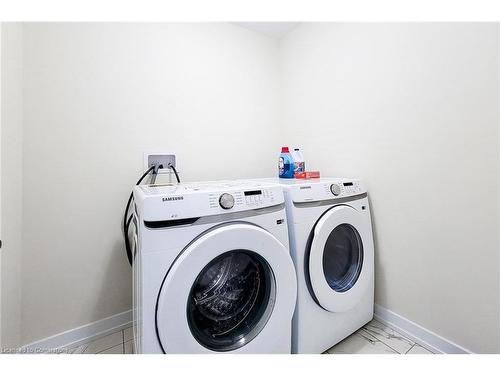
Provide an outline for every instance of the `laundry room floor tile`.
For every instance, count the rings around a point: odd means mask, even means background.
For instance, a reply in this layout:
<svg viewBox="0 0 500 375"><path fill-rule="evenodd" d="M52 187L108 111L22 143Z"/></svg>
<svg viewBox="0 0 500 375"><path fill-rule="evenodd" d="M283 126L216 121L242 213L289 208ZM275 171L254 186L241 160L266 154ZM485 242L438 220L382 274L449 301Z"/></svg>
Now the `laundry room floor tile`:
<svg viewBox="0 0 500 375"><path fill-rule="evenodd" d="M96 354L106 350L123 343L123 333L124 332L121 331L105 336L89 343L86 349L82 352L85 354Z"/></svg>
<svg viewBox="0 0 500 375"><path fill-rule="evenodd" d="M356 332L339 343L327 351L330 354L398 354L397 352L376 338L361 329Z"/></svg>
<svg viewBox="0 0 500 375"><path fill-rule="evenodd" d="M126 328L128 329L123 330L124 336L124 342L125 342L129 341L133 339L133 332L132 327Z"/></svg>
<svg viewBox="0 0 500 375"><path fill-rule="evenodd" d="M98 354L124 354L124 344L122 343L120 344L115 346L101 352L97 353Z"/></svg>
<svg viewBox="0 0 500 375"><path fill-rule="evenodd" d="M408 352L405 354L434 354L434 353L421 346L417 344L416 344L411 348L410 348Z"/></svg>
<svg viewBox="0 0 500 375"><path fill-rule="evenodd" d="M432 352L414 342L397 331L376 320L373 320L367 324L356 332L325 352L325 354L433 354ZM134 354L132 326L128 328L76 347L65 350L64 353L75 354Z"/></svg>
<svg viewBox="0 0 500 375"><path fill-rule="evenodd" d="M65 353L70 354L82 354L85 350L89 344L84 344L77 347L68 349L67 349Z"/></svg>
<svg viewBox="0 0 500 375"><path fill-rule="evenodd" d="M133 341L131 340L124 343L124 354L134 354L133 343Z"/></svg>
<svg viewBox="0 0 500 375"><path fill-rule="evenodd" d="M327 354L417 354L435 354L414 342L397 331L377 320L373 320L367 324L356 332L325 352Z"/></svg>
<svg viewBox="0 0 500 375"><path fill-rule="evenodd" d="M372 320L361 329L368 333L376 338L399 353L405 353L412 348L415 343L398 332L382 323L376 320Z"/></svg>

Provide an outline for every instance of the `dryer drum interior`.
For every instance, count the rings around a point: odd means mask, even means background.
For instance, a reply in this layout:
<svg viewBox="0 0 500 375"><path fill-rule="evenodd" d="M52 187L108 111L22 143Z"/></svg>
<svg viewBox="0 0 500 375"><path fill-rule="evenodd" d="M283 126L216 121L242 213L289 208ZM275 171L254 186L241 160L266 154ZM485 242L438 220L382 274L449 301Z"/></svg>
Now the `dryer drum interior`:
<svg viewBox="0 0 500 375"><path fill-rule="evenodd" d="M259 255L253 252L245 250L234 250L223 254L212 260L199 274L192 287L187 307L188 321L192 334L200 344L212 350L219 351L233 350L251 341L262 329L269 318L274 303L276 290L274 277L268 263Z"/></svg>
<svg viewBox="0 0 500 375"><path fill-rule="evenodd" d="M346 224L341 224L334 229L330 234L325 244L323 256L323 271L328 284L335 292L346 292L354 286L360 275L363 263L363 246L361 238L358 232L352 225Z"/></svg>

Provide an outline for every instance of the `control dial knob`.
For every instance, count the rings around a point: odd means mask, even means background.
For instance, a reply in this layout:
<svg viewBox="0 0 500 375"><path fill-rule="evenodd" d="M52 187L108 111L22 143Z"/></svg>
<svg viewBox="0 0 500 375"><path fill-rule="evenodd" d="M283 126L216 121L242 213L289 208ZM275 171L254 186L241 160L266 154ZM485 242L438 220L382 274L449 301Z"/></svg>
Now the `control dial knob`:
<svg viewBox="0 0 500 375"><path fill-rule="evenodd" d="M223 193L219 198L219 202L220 206L224 209L231 209L234 205L234 198L231 194L227 193Z"/></svg>
<svg viewBox="0 0 500 375"><path fill-rule="evenodd" d="M341 192L341 189L339 185L337 184L332 184L330 187L330 189L332 193L334 196L338 196Z"/></svg>

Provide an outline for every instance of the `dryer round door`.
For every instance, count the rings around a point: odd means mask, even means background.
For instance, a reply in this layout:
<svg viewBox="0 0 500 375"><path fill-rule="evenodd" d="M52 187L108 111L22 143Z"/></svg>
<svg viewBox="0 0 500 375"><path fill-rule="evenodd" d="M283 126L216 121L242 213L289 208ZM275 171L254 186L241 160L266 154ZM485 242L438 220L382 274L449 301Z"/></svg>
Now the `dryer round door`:
<svg viewBox="0 0 500 375"><path fill-rule="evenodd" d="M315 226L309 254L309 273L312 289L319 304L325 309L332 312L344 312L354 307L360 300L373 279L373 263L374 259L373 242L369 217L349 206L342 205L334 207L325 213L318 221Z"/></svg>
<svg viewBox="0 0 500 375"><path fill-rule="evenodd" d="M255 225L240 223L217 227L204 234L185 248L167 272L159 292L156 309L156 330L161 347L165 353L186 353L248 351L252 346L255 352L260 352L256 338L266 332L276 337L273 326L282 326L283 319L291 320L294 309L296 296L296 280L294 268L287 248L270 233Z"/></svg>

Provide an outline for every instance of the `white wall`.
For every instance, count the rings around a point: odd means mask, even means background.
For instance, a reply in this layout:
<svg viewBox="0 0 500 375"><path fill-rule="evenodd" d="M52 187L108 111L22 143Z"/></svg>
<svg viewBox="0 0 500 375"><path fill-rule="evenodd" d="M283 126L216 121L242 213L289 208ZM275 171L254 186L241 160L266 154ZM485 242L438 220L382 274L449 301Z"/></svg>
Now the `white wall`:
<svg viewBox="0 0 500 375"><path fill-rule="evenodd" d="M142 172L142 151L150 149L176 150L179 170L184 181L243 177L275 173L278 112L278 74L277 41L231 24L41 24L24 25L24 199L23 220L24 250L22 268L22 344L26 343L124 311L131 307L131 272L124 253L120 227L122 213L132 185Z"/></svg>
<svg viewBox="0 0 500 375"><path fill-rule="evenodd" d="M1 278L0 282L2 303L0 315L1 321L1 343L3 348L16 348L20 343L21 301L22 227L22 183L23 179L22 172L22 43L22 25L13 23L1 23L1 30L1 141L1 162L0 166L1 182L0 196L1 204L0 219L2 227L1 232L3 245L1 251Z"/></svg>
<svg viewBox="0 0 500 375"><path fill-rule="evenodd" d="M281 45L283 116L283 143L302 145L308 169L319 169L323 175L358 176L366 181L370 193L376 233L376 302L381 305L475 352L499 352L499 272L498 206L499 198L498 45L496 24L302 24L284 39Z"/></svg>

